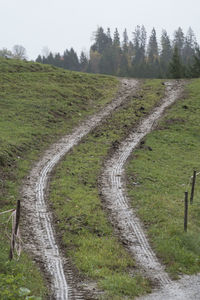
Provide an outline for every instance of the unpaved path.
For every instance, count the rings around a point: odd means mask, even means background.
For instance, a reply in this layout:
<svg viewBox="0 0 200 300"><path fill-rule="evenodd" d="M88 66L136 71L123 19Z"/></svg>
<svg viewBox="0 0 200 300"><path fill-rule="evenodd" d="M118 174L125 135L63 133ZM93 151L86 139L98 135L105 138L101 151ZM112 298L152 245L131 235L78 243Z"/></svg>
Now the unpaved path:
<svg viewBox="0 0 200 300"><path fill-rule="evenodd" d="M138 126L120 146L116 152L105 162L104 169L100 178L101 194L105 203L106 208L109 210L109 217L115 228L118 229L121 239L126 242L128 249L134 256L140 266L148 277L155 282L157 287L163 290L162 291L141 299L200 299L200 298L191 298L191 292L188 288L189 284L186 285L186 281L182 278L182 283L172 282L165 270L156 257L147 239L142 224L131 207L130 209L129 201L126 195L124 180L124 165L133 150L139 143L155 126L156 122L163 114L164 110L174 102L180 95L183 88L183 84L177 81L170 81L165 83L166 87L166 94L159 107L155 108L151 114L143 120L141 122ZM193 290L193 296L200 288L195 287ZM198 277L194 277L197 283L199 281ZM191 278L190 283L191 285L192 280Z"/></svg>
<svg viewBox="0 0 200 300"><path fill-rule="evenodd" d="M57 244L55 232L52 223L52 215L45 200L46 196L45 195L47 189L49 176L54 167L59 161L71 148L79 143L83 137L93 129L106 117L133 93L134 93L138 85L138 81L133 79L123 79L122 82L121 88L115 100L114 100L99 112L94 115L73 130L72 134L65 136L61 140L54 144L46 151L41 159L35 164L23 186L22 195L23 198L22 207L24 211L23 237L26 242L25 246L28 251L30 251L43 268L45 276L49 283L51 291L50 299L66 300L71 299L83 299L83 294L74 287L74 282L72 272L66 259L63 258Z"/></svg>
<svg viewBox="0 0 200 300"><path fill-rule="evenodd" d="M187 276L184 276L178 281L168 284L160 290L156 291L153 293L144 297L136 298L139 300L199 300L200 298L200 275L194 275L190 276L186 275Z"/></svg>

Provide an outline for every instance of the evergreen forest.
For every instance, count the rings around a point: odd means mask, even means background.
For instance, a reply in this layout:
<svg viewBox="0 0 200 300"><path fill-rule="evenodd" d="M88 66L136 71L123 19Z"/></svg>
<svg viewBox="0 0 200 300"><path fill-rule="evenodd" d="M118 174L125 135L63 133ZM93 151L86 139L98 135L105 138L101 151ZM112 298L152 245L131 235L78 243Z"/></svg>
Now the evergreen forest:
<svg viewBox="0 0 200 300"><path fill-rule="evenodd" d="M189 28L186 35L180 26L174 33L172 40L166 30L162 30L161 38L158 40L155 28L153 28L148 39L147 32L144 26L137 25L130 39L126 29L125 29L121 38L117 27L112 35L109 27L106 31L103 27L98 27L94 35L93 43L90 48L89 55L82 51L79 57L73 48L65 50L63 54L50 52L45 56L39 55L36 60L38 62L52 65L66 69L71 70L92 73L98 73L126 77L149 78L187 78L200 76L200 49L192 28Z"/></svg>

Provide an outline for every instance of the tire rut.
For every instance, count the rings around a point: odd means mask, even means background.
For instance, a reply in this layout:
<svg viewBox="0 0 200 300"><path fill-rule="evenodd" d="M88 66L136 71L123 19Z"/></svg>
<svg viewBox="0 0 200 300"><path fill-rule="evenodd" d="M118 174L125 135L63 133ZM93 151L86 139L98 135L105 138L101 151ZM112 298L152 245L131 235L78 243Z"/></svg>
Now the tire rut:
<svg viewBox="0 0 200 300"><path fill-rule="evenodd" d="M101 194L106 207L109 211L109 217L114 227L118 230L120 237L126 244L128 249L134 256L137 262L147 276L156 283L159 287L164 287L164 286L172 283L164 268L158 260L147 239L142 225L139 219L136 215L134 211L130 206L126 193L124 181L125 176L124 169L124 165L133 150L139 143L155 126L157 121L163 114L166 108L175 102L175 100L181 95L183 84L178 81L169 81L165 83L166 87L166 91L165 96L162 100L160 105L153 110L150 115L141 121L137 128L135 128L125 141L120 144L116 152L105 162L103 170L99 180L101 189Z"/></svg>
<svg viewBox="0 0 200 300"><path fill-rule="evenodd" d="M42 267L50 289L50 299L67 300L80 299L84 299L84 292L76 288L76 280L71 269L70 264L59 249L55 231L53 225L53 217L48 205L47 200L48 180L53 169L58 163L64 155L80 142L82 138L98 125L104 118L108 117L111 112L121 105L132 93L136 91L139 81L132 79L123 79L121 88L115 100L114 100L99 112L90 117L79 126L75 128L71 134L64 137L59 141L51 146L44 154L43 156L35 165L24 183L22 190L22 206L24 218L23 223L23 238L26 242L25 247L33 256L35 261L39 262Z"/></svg>

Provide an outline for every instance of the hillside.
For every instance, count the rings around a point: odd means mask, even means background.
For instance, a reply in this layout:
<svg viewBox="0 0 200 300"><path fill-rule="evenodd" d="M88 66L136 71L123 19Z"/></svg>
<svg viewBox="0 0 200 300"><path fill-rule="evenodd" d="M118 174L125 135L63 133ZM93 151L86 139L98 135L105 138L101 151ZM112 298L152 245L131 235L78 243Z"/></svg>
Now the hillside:
<svg viewBox="0 0 200 300"><path fill-rule="evenodd" d="M118 88L118 82L115 78L95 75L90 75L67 71L35 63L11 60L0 59L0 169L0 211L4 211L15 207L17 199L20 199L19 190L23 179L27 174L31 166L45 148L59 137L71 131L74 126L91 114L98 110L112 99ZM0 243L1 252L0 257L0 299L21 299L18 292L20 287L25 287L31 289L31 295L44 295L45 291L44 284L40 274L35 266L27 256L23 254L18 262L14 261L8 262L9 246L9 241L5 232L5 226L9 215L6 214L1 216Z"/></svg>
<svg viewBox="0 0 200 300"><path fill-rule="evenodd" d="M194 274L200 271L199 254L199 189L198 176L193 205L189 205L189 220L187 233L183 231L184 190L190 191L189 179L194 169L200 170L198 158L199 140L199 80L186 81L175 81L124 79L119 79L109 76L87 74L69 71L37 63L5 59L0 60L0 212L15 208L17 199L23 200L21 222L25 250L18 260L8 261L9 247L8 231L12 228L5 229L9 214L0 214L1 227L0 232L0 300L24 299L49 299L52 295L57 299L76 299L127 300L150 293L154 288L161 289L167 284L173 293L173 280L184 274ZM142 238L137 239L133 226L134 214L143 221L139 234ZM150 266L141 259L143 250L145 256L155 259L155 266ZM185 290L184 299L188 299L187 286L183 283ZM156 124L165 111L164 118ZM126 179L124 167L126 161ZM129 195L126 200L126 189Z"/></svg>
<svg viewBox="0 0 200 300"><path fill-rule="evenodd" d="M200 271L200 240L199 236L200 232L200 223L199 219L200 209L200 202L199 198L200 192L199 176L197 176L194 200L193 204L189 205L188 228L188 233L184 232L184 193L188 191L190 200L191 184L191 178L194 169L198 173L200 169L199 155L200 141L199 137L200 109L200 102L199 98L200 88L200 79L195 79L186 88L183 96L176 104L169 109L164 119L158 125L156 129L144 139L140 146L133 154L127 166L127 174L129 182L128 188L132 206L136 209L139 216L146 226L149 237L158 255L165 265L172 278L178 278L180 274L194 274ZM137 183L133 188L133 182Z"/></svg>

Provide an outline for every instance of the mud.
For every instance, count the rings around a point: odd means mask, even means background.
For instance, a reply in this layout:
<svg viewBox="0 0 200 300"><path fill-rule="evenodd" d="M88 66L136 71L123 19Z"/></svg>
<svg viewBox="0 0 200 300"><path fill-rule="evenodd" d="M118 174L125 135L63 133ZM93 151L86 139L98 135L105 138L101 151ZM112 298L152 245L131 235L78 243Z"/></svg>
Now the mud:
<svg viewBox="0 0 200 300"><path fill-rule="evenodd" d="M57 299L61 300L90 298L84 296L84 293L75 286L75 282L73 278L73 273L67 260L61 253L58 244L53 226L53 217L46 200L46 194L49 178L52 171L55 166L69 150L80 142L82 138L98 125L104 118L108 117L110 113L118 107L134 93L138 85L138 81L134 80L122 79L121 88L115 100L114 100L99 112L89 118L79 126L75 128L71 134L64 137L54 144L45 152L43 156L35 165L32 169L23 186L22 192L23 228L23 239L25 242L25 247L33 256L35 260L39 263L43 270L50 289L50 294L48 299Z"/></svg>
<svg viewBox="0 0 200 300"><path fill-rule="evenodd" d="M117 227L122 241L124 242L129 250L134 256L138 264L142 269L145 275L154 281L155 285L161 288L172 283L172 282L164 268L158 260L149 243L146 237L144 228L133 209L130 207L125 188L125 183L124 165L133 150L149 132L154 129L158 120L163 114L166 108L170 106L180 95L182 91L182 84L177 81L165 82L166 88L166 94L160 105L152 111L150 115L142 120L138 126L128 137L118 148L110 158L105 162L104 169L100 178L101 194L106 207L109 211L110 220L115 228Z"/></svg>

